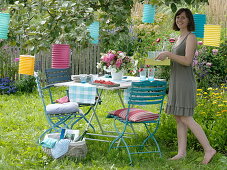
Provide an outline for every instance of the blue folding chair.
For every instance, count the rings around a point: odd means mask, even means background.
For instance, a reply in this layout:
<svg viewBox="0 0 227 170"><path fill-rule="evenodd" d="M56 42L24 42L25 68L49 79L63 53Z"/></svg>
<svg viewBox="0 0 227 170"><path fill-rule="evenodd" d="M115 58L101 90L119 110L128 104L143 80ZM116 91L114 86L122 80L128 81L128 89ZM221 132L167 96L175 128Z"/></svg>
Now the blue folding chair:
<svg viewBox="0 0 227 170"><path fill-rule="evenodd" d="M166 85L167 85L166 81L152 81L154 82L146 81L140 82L132 82L132 85L129 90L128 107L110 112L108 116L110 118L114 118L114 126L116 131L118 135L112 142L110 145L109 150L113 148L122 148L126 149L131 165L133 163L131 155L136 154L159 153L160 157L162 156L160 148L158 143L154 135L157 131L159 126L160 120L160 115L162 111L163 101L166 94ZM133 141L128 140L129 137L126 132L128 126L136 125L143 124L147 132L145 139L141 139L140 143L138 144ZM153 105L158 107L158 112L154 113L150 111L144 110L144 108L149 109L153 109ZM139 139L136 133L135 135L135 139ZM141 128L133 128L136 130ZM123 126L118 126L121 125L123 124Z"/></svg>
<svg viewBox="0 0 227 170"><path fill-rule="evenodd" d="M54 87L55 87L54 84L59 83L72 81L71 78L71 68L60 69L50 68L45 70L47 87L49 92L51 103L55 103L55 101L53 99L53 93L51 89ZM82 107L89 106L86 112L87 115L94 107L96 103L101 104L101 100L97 95L96 100L97 101L93 104L89 103L79 103L79 107ZM69 98L69 92L70 91L66 90L66 93Z"/></svg>
<svg viewBox="0 0 227 170"><path fill-rule="evenodd" d="M56 104L50 103L52 104L45 104L47 103L46 100L48 97L47 98L45 94L47 94L49 96L47 92L45 93L44 91L49 89L50 87L47 86L47 87L42 88L40 83L40 79L37 72L36 74L36 71L34 75L36 80L38 92L42 102L44 108L44 112L47 120L50 127L41 134L38 140L38 143L40 143L43 138L44 138L45 134L55 132L60 132L62 128L72 129L75 124L82 119L86 121L87 123L89 122L86 118L84 113L83 113L81 109L79 109L79 104L75 102L71 102L60 104Z"/></svg>
<svg viewBox="0 0 227 170"><path fill-rule="evenodd" d="M46 80L46 84L47 84L46 88L48 88L48 90L50 97L51 103L55 103L55 100L53 99L54 94L52 88L56 88L55 84L58 83L60 83L72 81L71 78L71 68L60 69L50 68L45 70ZM85 116L86 116L92 111L94 111L94 107L95 109L97 103L100 104L101 104L102 101L101 101L100 97L96 96L96 99L94 103L91 103L77 102L79 105L79 107L83 107L84 115ZM70 101L70 96L68 88L66 91L66 95ZM89 126L95 131L95 130L94 126L90 123L89 122ZM89 121L85 118L84 118L87 123ZM85 109L86 107L86 111Z"/></svg>

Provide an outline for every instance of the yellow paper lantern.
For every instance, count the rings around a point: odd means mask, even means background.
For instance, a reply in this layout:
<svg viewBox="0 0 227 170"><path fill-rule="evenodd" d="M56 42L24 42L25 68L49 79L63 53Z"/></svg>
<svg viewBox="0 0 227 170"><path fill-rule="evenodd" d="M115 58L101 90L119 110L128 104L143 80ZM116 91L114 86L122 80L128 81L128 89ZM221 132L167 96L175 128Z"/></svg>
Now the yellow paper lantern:
<svg viewBox="0 0 227 170"><path fill-rule="evenodd" d="M204 25L204 45L211 46L219 47L220 45L220 40L221 30L221 26L219 25Z"/></svg>
<svg viewBox="0 0 227 170"><path fill-rule="evenodd" d="M34 56L26 55L20 55L19 70L19 74L33 75L34 74L34 70L35 58Z"/></svg>

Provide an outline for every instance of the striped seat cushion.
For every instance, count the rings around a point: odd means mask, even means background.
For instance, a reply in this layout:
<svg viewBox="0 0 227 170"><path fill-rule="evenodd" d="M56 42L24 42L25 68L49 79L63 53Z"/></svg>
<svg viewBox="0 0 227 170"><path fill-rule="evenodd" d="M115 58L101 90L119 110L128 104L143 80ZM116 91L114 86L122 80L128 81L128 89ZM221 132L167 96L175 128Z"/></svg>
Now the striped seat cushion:
<svg viewBox="0 0 227 170"><path fill-rule="evenodd" d="M154 120L158 118L159 118L159 114L152 113L152 112L136 108L130 108L130 110L128 118L129 121L138 122L149 121ZM121 109L109 112L112 115L120 117L125 120L126 118L126 116L128 108L123 108L125 109Z"/></svg>

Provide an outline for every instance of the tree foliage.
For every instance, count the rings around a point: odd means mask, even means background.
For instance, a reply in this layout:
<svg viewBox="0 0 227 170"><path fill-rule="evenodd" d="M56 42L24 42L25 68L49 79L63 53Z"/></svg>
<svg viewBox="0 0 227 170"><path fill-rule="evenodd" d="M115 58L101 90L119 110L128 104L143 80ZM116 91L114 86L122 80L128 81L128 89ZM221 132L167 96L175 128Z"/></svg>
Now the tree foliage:
<svg viewBox="0 0 227 170"><path fill-rule="evenodd" d="M34 52L45 49L53 43L65 43L69 44L73 46L78 42L82 44L86 44L88 36L87 26L93 21L93 10L90 6L91 2L84 0L63 1L59 0L55 1L49 0L37 0L29 1L22 1L24 2L17 1L12 5L8 6L11 14L10 32L9 35L11 43L14 45L20 46L24 49Z"/></svg>
<svg viewBox="0 0 227 170"><path fill-rule="evenodd" d="M129 32L131 21L131 9L134 2L145 2L140 0L69 0L13 0L7 1L1 0L10 7L8 9L11 15L9 38L8 42L14 46L20 46L22 49L31 54L35 54L41 50L50 49L50 44L57 43L66 43L72 46L76 46L77 43L86 46L91 38L88 32L87 27L95 20L99 21L101 26L100 35L100 46L103 51L110 49L122 50L130 53L130 51L133 47L133 41ZM207 0L165 0L161 1L155 0L149 0L148 3L152 3L159 4L164 3L172 8L173 12L177 9L175 4L182 3L191 4L201 2L207 2Z"/></svg>

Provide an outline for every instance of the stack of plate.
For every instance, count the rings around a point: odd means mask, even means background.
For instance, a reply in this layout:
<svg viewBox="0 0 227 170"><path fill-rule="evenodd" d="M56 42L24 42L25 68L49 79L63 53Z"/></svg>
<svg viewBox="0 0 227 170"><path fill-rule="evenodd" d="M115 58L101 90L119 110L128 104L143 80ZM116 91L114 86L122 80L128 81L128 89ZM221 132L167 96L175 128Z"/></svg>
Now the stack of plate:
<svg viewBox="0 0 227 170"><path fill-rule="evenodd" d="M75 82L80 82L80 75L71 75L71 79Z"/></svg>

